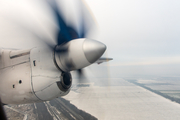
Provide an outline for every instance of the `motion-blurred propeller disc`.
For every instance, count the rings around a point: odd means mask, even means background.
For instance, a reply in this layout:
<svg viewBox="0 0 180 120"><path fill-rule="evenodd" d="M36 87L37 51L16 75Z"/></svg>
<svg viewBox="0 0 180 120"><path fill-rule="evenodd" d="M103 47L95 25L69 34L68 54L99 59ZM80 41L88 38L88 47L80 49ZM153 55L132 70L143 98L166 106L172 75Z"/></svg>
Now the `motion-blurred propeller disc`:
<svg viewBox="0 0 180 120"><path fill-rule="evenodd" d="M91 16L88 11L84 4L81 0L79 0L78 4L78 8L80 13L79 23L77 24L80 26L75 27L75 25L73 25L67 24L67 22L63 16L63 15L58 8L57 4L55 0L50 1L52 2L48 2L48 4L50 7L50 8L54 14L55 18L57 19L57 23L59 28L56 33L57 33L56 42L57 42L57 46L62 46L60 45L65 44L70 41L74 39L83 38L87 37L87 35L90 29L93 25L92 24L93 23L91 18L91 24L90 22L89 23L90 19L88 20L85 16L89 15L87 16L90 18ZM56 49L56 52L68 52L68 48L63 48L57 47L60 49ZM81 69L77 70L77 71L79 78L82 78L83 74L83 70Z"/></svg>

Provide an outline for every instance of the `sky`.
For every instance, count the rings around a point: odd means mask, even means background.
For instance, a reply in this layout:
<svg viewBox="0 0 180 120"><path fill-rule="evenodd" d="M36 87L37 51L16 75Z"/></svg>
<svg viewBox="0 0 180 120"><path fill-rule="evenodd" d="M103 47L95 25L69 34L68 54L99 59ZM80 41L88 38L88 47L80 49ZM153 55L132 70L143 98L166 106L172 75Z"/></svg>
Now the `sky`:
<svg viewBox="0 0 180 120"><path fill-rule="evenodd" d="M180 1L172 0L173 1L167 0L135 0L137 1L131 0L110 0L99 0L97 3L97 0L87 0L87 2L90 6L98 22L100 34L97 38L101 40L107 45L108 49L108 56L114 58L114 60L108 64L111 68L112 76L115 76L119 74L119 76L139 76L143 75L170 76L179 76L180 64L180 28L180 11L179 4L180 6Z"/></svg>
<svg viewBox="0 0 180 120"><path fill-rule="evenodd" d="M104 0L85 0L95 19L96 25L89 37L100 41L107 45L107 51L104 56L114 58L109 63L105 63L95 70L95 66L93 65L94 72L102 68L106 68L109 72L108 74L112 77L144 76L148 75L161 76L180 76L180 27L180 1L174 0ZM8 0L4 1L0 0L0 46L6 48L17 48L24 49L32 47L39 44L43 45L42 41L37 41L37 38L32 35L31 30L53 42L55 28L55 24L51 12L46 9L47 7L42 1L38 2L34 0L15 0L17 1ZM59 6L65 8L65 12L68 20L72 17L78 17L74 11L74 4L79 0L67 0L64 4ZM27 28L31 31L25 31L21 28Z"/></svg>

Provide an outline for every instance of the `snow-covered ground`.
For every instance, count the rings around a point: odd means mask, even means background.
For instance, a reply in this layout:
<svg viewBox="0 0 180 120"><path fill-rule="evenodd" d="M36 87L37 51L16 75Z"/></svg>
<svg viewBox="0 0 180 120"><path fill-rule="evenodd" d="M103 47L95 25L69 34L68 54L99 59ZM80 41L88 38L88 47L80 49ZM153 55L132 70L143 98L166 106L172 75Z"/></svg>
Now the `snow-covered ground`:
<svg viewBox="0 0 180 120"><path fill-rule="evenodd" d="M67 96L63 97L68 100L77 107L87 112L96 117L100 120L154 120L180 120L180 104L171 101L163 97L145 89L141 87L137 86L122 79L118 79L118 80L121 84L122 85L112 86L111 87L105 86L98 86L91 84L90 87L82 87L73 91L73 89Z"/></svg>

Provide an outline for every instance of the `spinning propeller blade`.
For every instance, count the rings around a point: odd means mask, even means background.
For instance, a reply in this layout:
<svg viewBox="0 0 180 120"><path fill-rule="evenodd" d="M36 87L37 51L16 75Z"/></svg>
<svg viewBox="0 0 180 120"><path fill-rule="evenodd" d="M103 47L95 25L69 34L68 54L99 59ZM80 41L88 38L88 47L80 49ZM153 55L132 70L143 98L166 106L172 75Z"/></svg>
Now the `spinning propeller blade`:
<svg viewBox="0 0 180 120"><path fill-rule="evenodd" d="M87 35L90 29L91 29L90 27L94 26L92 20L93 20L90 14L90 13L83 2L84 1L79 0L78 5L79 13L80 11L79 26L77 28L72 25L68 25L65 20L65 19L62 14L59 10L57 4L55 0L52 1L48 3L55 16L55 17L57 20L58 26L59 28L56 33L57 33L57 35L56 39L57 45L61 45L66 43L74 39L83 38L87 37ZM83 75L83 71L84 70L80 69L76 71L79 77L79 79L81 79ZM63 50L55 51L58 52L67 52L68 50L67 48L63 48ZM87 19L87 14L90 19ZM80 29L78 32L78 28ZM91 23L90 21L91 19Z"/></svg>

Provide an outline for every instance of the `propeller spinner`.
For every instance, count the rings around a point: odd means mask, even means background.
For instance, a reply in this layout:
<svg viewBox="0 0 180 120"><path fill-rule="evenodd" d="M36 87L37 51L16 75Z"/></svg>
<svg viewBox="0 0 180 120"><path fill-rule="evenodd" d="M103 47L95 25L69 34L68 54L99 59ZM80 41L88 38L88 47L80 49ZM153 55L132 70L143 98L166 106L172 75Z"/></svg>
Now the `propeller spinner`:
<svg viewBox="0 0 180 120"><path fill-rule="evenodd" d="M67 72L73 70L77 70L85 67L93 63L99 59L106 49L106 47L104 44L97 41L84 38L79 38L81 39L76 39L71 41L67 43L62 45L56 46L56 50L54 51L60 51L57 49L62 49L60 48L65 47L69 50L66 52L55 52L55 61L57 65L62 71L66 71Z"/></svg>

